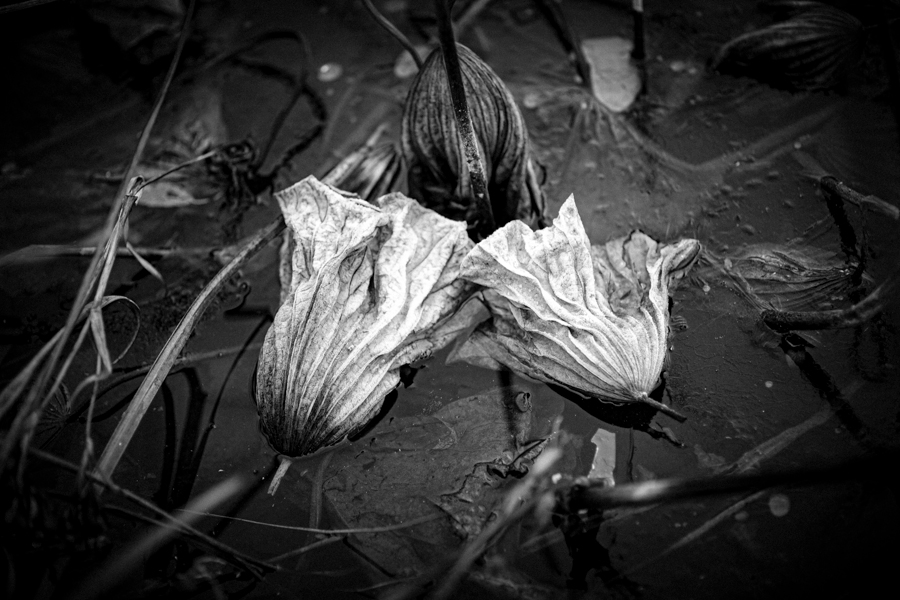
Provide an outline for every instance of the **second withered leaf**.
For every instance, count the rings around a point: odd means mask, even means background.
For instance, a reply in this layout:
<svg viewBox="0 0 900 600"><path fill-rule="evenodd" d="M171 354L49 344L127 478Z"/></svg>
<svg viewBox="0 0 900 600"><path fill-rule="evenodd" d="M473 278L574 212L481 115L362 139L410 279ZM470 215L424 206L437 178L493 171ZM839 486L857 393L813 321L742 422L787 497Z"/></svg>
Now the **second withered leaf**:
<svg viewBox="0 0 900 600"><path fill-rule="evenodd" d="M457 44L464 87L472 123L484 163L489 199L497 227L513 220L521 220L534 229L544 225L545 202L531 150L524 119L511 93L496 73L468 47ZM408 171L409 195L428 207L447 217L472 223L475 213L475 201L465 159L464 145L453 110L447 75L439 47L428 56L413 83L405 103L402 122L402 148Z"/></svg>
<svg viewBox="0 0 900 600"><path fill-rule="evenodd" d="M669 292L694 263L702 247L696 239L685 239L669 244L659 243L638 230L602 245L591 246L571 195L550 227L534 233L519 223L511 222L474 247L461 264L460 277L485 287L483 295L493 319L484 323L450 357L488 368L507 367L515 372L540 381L562 386L579 394L621 403L643 402L665 411L671 410L648 396L657 387L668 354Z"/></svg>

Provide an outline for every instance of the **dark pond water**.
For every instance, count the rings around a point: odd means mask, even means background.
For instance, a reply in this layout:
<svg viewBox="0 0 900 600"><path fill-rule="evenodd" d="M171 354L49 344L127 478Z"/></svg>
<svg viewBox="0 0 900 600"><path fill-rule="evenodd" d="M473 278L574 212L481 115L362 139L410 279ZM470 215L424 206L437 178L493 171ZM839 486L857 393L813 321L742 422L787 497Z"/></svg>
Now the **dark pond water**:
<svg viewBox="0 0 900 600"><path fill-rule="evenodd" d="M390 399L377 424L352 444L295 463L273 497L266 494L276 456L259 432L251 385L260 344L279 300L276 246L264 249L222 294L185 349L192 361L171 375L143 420L113 478L119 485L170 510L235 475L246 490L214 510L233 519L203 517L194 524L231 547L261 560L277 559L281 569L254 583L209 551L183 541L143 558L119 594L304 598L398 597L398 583L423 573L439 578L467 536L473 536L522 474L484 470L483 466L516 449L504 440L503 384L530 393L531 422L518 432L529 441L547 434L557 416L570 439L556 468L565 475L586 476L593 462L598 427L614 435L616 483L712 475L758 448L763 453L754 473L828 467L898 447L898 309L889 296L881 315L857 327L806 332L786 339L762 324L759 312L720 267L760 245L814 248L843 257L840 229L814 179L827 172L863 193L900 204L900 152L884 74L871 56L838 92L808 94L778 91L752 80L711 73L706 63L728 39L767 22L753 2L722 3L694 0L647 4L647 92L630 113L612 116L591 110L565 52L534 2L497 0L460 37L504 78L523 110L545 179L550 215L573 193L592 243L639 229L665 242L695 236L707 253L672 296L673 331L664 400L687 417L685 423L642 409L569 401L542 384L454 362L440 352ZM900 530L895 475L887 470L822 483L789 485L612 511L580 542L575 560L560 528L526 520L511 529L474 569L459 597L768 598L799 594L857 598L893 581ZM55 4L1 17L8 103L3 119L0 243L4 255L35 244L89 246L95 243L116 187L103 174L120 172L160 81L153 67L106 63L67 9ZM236 62L207 67L199 57L236 49L243 41L279 28L302 32L309 47L312 85L329 115L319 138L275 179L276 190L333 164L384 122L395 139L407 81L393 74L399 47L372 23L360 2L200 3L195 48L188 47L188 76L177 79L150 146L157 151L194 133L220 143L250 138L262 146L291 92L282 81L249 62L297 72L304 58L295 45L281 41L261 44ZM129 240L138 247L197 249L153 258L165 288L127 257L117 261L109 288L141 306L141 330L95 407L94 445L102 449L141 379L127 373L150 362L192 299L220 266L208 253L256 231L278 214L269 198L259 203L136 208L130 220ZM88 259L33 255L0 263L1 374L7 381L63 322ZM66 597L72 583L146 533L145 523L111 509L103 545L83 552L74 545L32 549L38 569L7 553L8 574L18 573L17 597ZM865 252L869 291L896 273L898 220L847 204L847 219ZM564 2L572 28L583 38L631 35L631 18L623 2ZM35 440L42 449L78 462L84 442L84 414L76 404L67 417L50 418ZM317 121L316 108L300 102L278 129L264 172ZM417 519L424 522L407 530L353 535L284 557L325 537L290 527L371 528ZM111 347L123 348L135 324L131 312L114 306L106 315ZM427 17L430 3L375 2L413 37L405 10ZM69 493L72 477L33 461L39 485ZM85 351L72 368L71 386L93 369L94 355ZM847 294L826 299L834 308L849 305ZM102 500L125 506L107 492Z"/></svg>

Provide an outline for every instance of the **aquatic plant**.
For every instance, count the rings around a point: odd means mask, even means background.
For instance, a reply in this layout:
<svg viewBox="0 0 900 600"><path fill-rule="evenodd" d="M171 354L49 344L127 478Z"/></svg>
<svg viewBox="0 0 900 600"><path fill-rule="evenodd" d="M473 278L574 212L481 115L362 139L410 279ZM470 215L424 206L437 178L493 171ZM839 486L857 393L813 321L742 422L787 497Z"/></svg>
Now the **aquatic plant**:
<svg viewBox="0 0 900 600"><path fill-rule="evenodd" d="M402 125L402 148L408 171L409 194L426 206L450 218L468 221L476 230L485 216L479 214L480 208L471 168L467 163L465 141L451 102L451 91L441 49L435 49L427 58L412 84L404 106ZM517 218L535 228L543 223L545 202L533 159L524 119L507 87L495 72L466 46L456 44L463 84L486 183L486 191L495 223L499 226Z"/></svg>
<svg viewBox="0 0 900 600"><path fill-rule="evenodd" d="M260 428L274 450L287 457L299 457L337 443L362 429L377 412L386 394L399 385L399 367L426 357L449 342L465 322L467 311L458 311L475 286L458 278L460 263L472 245L462 223L451 221L398 193L382 196L374 205L308 177L276 195L294 243L293 251L281 258L282 303L261 349L256 380Z"/></svg>
<svg viewBox="0 0 900 600"><path fill-rule="evenodd" d="M835 86L861 58L866 39L866 32L862 22L845 11L817 2L777 2L772 4L789 18L737 37L723 46L714 60L714 68L722 72L750 76L778 87L801 90L829 89Z"/></svg>
<svg viewBox="0 0 900 600"><path fill-rule="evenodd" d="M845 259L827 251L810 246L767 244L753 244L745 247L729 256L719 258L709 254L709 259L728 277L724 281L755 307L761 310L776 308L784 310L820 310L829 309L844 301L848 293L856 287L853 281L855 266L849 265Z"/></svg>
<svg viewBox="0 0 900 600"><path fill-rule="evenodd" d="M541 381L557 384L583 394L619 402L645 402L671 413L671 409L648 397L658 383L667 355L668 318L668 295L670 287L689 270L700 251L700 242L688 238L672 244L660 244L640 231L591 247L573 198L569 196L550 228L533 233L521 222L511 222L477 245L462 263L461 277L485 287L484 298L494 318L480 326L453 356L477 365L496 368L501 365Z"/></svg>

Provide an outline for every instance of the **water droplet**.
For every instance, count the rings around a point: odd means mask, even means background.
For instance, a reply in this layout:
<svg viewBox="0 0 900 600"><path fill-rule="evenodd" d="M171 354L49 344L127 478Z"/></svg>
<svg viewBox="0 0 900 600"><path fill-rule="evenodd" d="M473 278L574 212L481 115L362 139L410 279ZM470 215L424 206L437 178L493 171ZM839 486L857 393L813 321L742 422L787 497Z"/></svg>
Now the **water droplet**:
<svg viewBox="0 0 900 600"><path fill-rule="evenodd" d="M319 67L317 74L318 80L324 82L331 82L336 80L341 77L343 73L343 69L339 63L325 63Z"/></svg>
<svg viewBox="0 0 900 600"><path fill-rule="evenodd" d="M790 507L790 500L785 494L773 494L769 499L769 507L772 514L776 517L782 517L788 514Z"/></svg>
<svg viewBox="0 0 900 600"><path fill-rule="evenodd" d="M540 99L537 93L533 92L529 92L524 96L523 100L523 104L525 108L530 109L536 109L540 102Z"/></svg>
<svg viewBox="0 0 900 600"><path fill-rule="evenodd" d="M768 388L772 388L774 384L773 383L772 381L768 381L768 380L764 382L765 387Z"/></svg>

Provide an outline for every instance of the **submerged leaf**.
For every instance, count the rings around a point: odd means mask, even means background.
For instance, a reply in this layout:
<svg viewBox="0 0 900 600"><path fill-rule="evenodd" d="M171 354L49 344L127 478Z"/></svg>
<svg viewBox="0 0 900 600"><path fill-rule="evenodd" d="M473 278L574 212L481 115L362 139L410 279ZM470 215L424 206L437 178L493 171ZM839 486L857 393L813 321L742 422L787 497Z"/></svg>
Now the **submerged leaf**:
<svg viewBox="0 0 900 600"><path fill-rule="evenodd" d="M855 268L844 259L830 252L809 246L800 246L769 244L758 244L749 246L728 257L707 256L713 265L726 276L724 282L759 310L776 309L791 311L809 311L830 309L845 302L849 292L856 287L853 281Z"/></svg>
<svg viewBox="0 0 900 600"><path fill-rule="evenodd" d="M309 177L276 195L293 239L293 251L281 273L283 301L266 336L259 360L256 397L262 432L277 452L294 458L338 442L360 430L375 415L387 393L399 384L399 367L428 356L447 343L466 325L467 311L458 311L471 292L472 286L458 278L459 264L471 245L463 225L444 218L398 193L379 198L376 207Z"/></svg>
<svg viewBox="0 0 900 600"><path fill-rule="evenodd" d="M463 262L461 277L487 287L484 295L494 318L481 326L452 356L483 366L503 365L537 380L561 385L580 393L620 402L649 401L648 394L657 386L666 356L669 312L668 288L691 267L700 250L699 242L689 238L670 245L658 243L639 231L599 246L591 247L572 197L568 197L552 227L532 233L521 222L510 223L476 246Z"/></svg>
<svg viewBox="0 0 900 600"><path fill-rule="evenodd" d="M533 160L524 119L507 87L492 69L469 49L457 44L464 87L475 134L480 146L491 205L498 226L516 218L536 227L543 222L545 202ZM426 206L448 217L458 220L468 220L475 201L466 165L464 146L453 111L447 77L440 49L436 49L427 58L412 85L405 103L402 124L402 148L407 163L410 195Z"/></svg>
<svg viewBox="0 0 900 600"><path fill-rule="evenodd" d="M334 510L349 527L379 527L432 516L435 520L408 530L379 533L364 533L356 536L358 550L389 573L400 573L427 569L464 539L474 537L489 520L506 493L531 466L531 461L544 449L540 438L546 435L549 424L562 408L560 403L533 404L524 390L500 389L453 401L431 415L397 417L389 423L383 421L364 437L352 451L334 453L323 490Z"/></svg>
<svg viewBox="0 0 900 600"><path fill-rule="evenodd" d="M722 72L753 77L776 86L791 89L813 90L833 87L861 56L865 38L865 31L861 22L846 12L824 4L807 1L805 8L799 8L789 19L737 37L723 46L714 62L714 68Z"/></svg>

